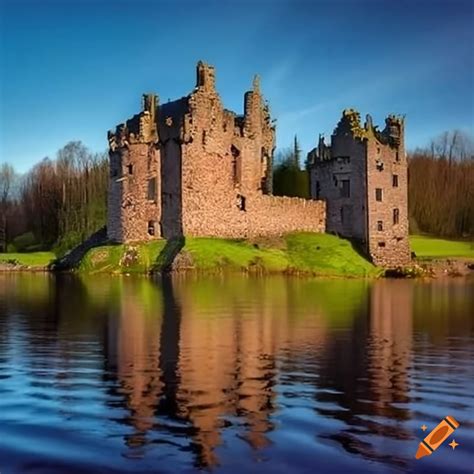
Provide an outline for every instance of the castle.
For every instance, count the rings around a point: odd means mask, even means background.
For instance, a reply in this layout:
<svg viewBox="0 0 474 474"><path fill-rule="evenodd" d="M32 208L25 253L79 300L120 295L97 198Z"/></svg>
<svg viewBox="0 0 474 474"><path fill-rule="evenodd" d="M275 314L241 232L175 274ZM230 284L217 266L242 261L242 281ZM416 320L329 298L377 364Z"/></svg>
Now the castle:
<svg viewBox="0 0 474 474"><path fill-rule="evenodd" d="M320 134L318 146L307 155L310 166L311 196L317 199L323 199L327 202L326 231L334 233L359 241L364 251L376 265L391 267L408 264L410 260L410 251L408 237L407 174L407 162L404 145L404 122L402 118L391 115L387 117L385 130L380 131L373 125L371 117L367 114L366 123L362 127L359 113L351 109L346 109L333 134L330 146L325 144L324 139Z"/></svg>
<svg viewBox="0 0 474 474"><path fill-rule="evenodd" d="M261 93L258 77L254 78L252 90L245 93L243 116L225 109L215 87L215 72L212 66L199 62L197 66L196 88L186 97L161 105L154 94L144 94L142 111L108 133L110 164L107 233L110 241L127 242L186 236L205 236L235 238L282 234L293 231L334 232L363 241L369 255L377 264L390 265L406 263L409 258L406 219L406 162L403 146L403 123L396 118L387 132L378 133L370 123L365 130L354 125L358 115L345 114L337 129L330 148L321 140L317 150L311 152L312 199L272 196L272 159L275 146L275 128ZM385 221L396 201L398 212L396 231L390 241L388 229L373 231L373 219ZM397 153L398 190L389 190L384 180L392 166L391 159ZM370 196L373 187L380 184L386 189L383 203L379 205ZM367 163L385 162L385 172L377 176ZM384 246L379 245L383 236ZM352 188L347 195L347 186Z"/></svg>

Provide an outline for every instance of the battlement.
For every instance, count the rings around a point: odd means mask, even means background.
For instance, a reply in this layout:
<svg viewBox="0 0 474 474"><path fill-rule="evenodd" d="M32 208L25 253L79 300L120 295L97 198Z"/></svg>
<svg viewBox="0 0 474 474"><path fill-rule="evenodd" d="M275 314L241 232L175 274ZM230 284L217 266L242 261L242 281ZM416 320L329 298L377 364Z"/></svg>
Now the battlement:
<svg viewBox="0 0 474 474"><path fill-rule="evenodd" d="M393 149L397 149L404 143L404 118L392 114L387 116L385 120L385 128L381 131L378 130L378 126L374 125L372 118L368 113L364 124L361 123L360 113L354 109L349 108L342 111L342 116L334 130L329 144L325 144L325 137L321 134L319 135L318 144L315 148L308 153L308 160L311 165L321 164L340 159L340 153L336 150L338 147L332 145L348 138L362 144L370 142L374 142L379 146L387 146Z"/></svg>
<svg viewBox="0 0 474 474"><path fill-rule="evenodd" d="M215 69L214 67L203 62L199 61L196 67L196 88L201 88L207 91L215 91Z"/></svg>
<svg viewBox="0 0 474 474"><path fill-rule="evenodd" d="M131 144L140 143L152 143L158 140L157 126L158 108L158 97L153 94L143 94L142 99L142 111L131 118L124 123L117 125L116 129L108 131L108 136L109 150L113 152L118 148L127 147Z"/></svg>

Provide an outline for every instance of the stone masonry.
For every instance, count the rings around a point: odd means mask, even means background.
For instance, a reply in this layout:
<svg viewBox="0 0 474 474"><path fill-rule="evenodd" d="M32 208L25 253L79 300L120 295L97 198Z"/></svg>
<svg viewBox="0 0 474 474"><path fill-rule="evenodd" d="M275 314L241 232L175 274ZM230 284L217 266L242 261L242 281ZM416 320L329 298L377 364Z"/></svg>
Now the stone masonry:
<svg viewBox="0 0 474 474"><path fill-rule="evenodd" d="M243 116L224 109L215 87L214 67L198 62L196 86L192 93L180 99L159 105L157 96L150 94L144 95L142 111L108 134L110 162L110 177L108 201L108 239L118 242L143 241L152 239L185 236L246 237L262 235L277 235L293 231L325 232L325 201L271 196L272 159L275 143L275 129L270 117L268 106L264 101L260 89L258 78L254 79L252 90L245 94Z"/></svg>
<svg viewBox="0 0 474 474"><path fill-rule="evenodd" d="M326 226L328 231L359 241L365 252L375 264L388 267L402 266L410 263L410 252L408 238L407 165L404 142L404 122L402 118L391 115L386 120L386 126L383 131L379 131L368 114L364 126L361 125L359 113L351 109L345 110L332 136L330 145L326 145L322 136L320 136L318 146L307 155L310 163L311 194L314 199L324 199L327 204Z"/></svg>

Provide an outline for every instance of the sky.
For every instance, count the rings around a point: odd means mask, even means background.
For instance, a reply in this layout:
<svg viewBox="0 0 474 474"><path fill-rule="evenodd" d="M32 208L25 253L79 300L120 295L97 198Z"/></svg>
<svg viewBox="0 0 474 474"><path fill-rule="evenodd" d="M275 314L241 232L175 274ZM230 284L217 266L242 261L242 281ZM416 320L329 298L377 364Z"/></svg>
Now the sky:
<svg viewBox="0 0 474 474"><path fill-rule="evenodd" d="M272 115L277 121L277 149L289 147L296 133L305 153L315 146L319 132L329 137L345 108L357 108L363 119L368 112L382 129L388 113L406 114L406 141L409 149L428 144L429 140L445 130L460 129L472 134L474 129L474 0L342 0L322 1L276 0L230 1L62 0L0 0L0 162L11 162L19 172L24 172L44 157L55 157L57 150L72 140L80 140L93 151L106 151L108 131L140 110L142 92L156 92L163 103L187 95L195 86L195 65L200 59L215 66L217 87L226 108L242 114L244 92L251 88L253 74L260 74L262 92L269 101Z"/></svg>

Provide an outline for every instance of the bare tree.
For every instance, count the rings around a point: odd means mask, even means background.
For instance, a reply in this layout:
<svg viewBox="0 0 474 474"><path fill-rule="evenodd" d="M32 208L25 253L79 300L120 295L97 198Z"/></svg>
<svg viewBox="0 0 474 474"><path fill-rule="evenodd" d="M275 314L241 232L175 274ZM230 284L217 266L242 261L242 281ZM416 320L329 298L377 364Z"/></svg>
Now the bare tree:
<svg viewBox="0 0 474 474"><path fill-rule="evenodd" d="M452 130L454 131L444 132L432 140L429 147L429 153L432 158L441 159L446 159L450 164L454 161L462 161L472 159L474 159L474 141L472 136L460 130Z"/></svg>
<svg viewBox="0 0 474 474"><path fill-rule="evenodd" d="M473 140L471 136L459 130L445 132L433 140L427 149L418 149L409 155L409 206L412 229L439 235L451 237L470 237L474 235L474 151Z"/></svg>
<svg viewBox="0 0 474 474"><path fill-rule="evenodd" d="M15 174L13 167L7 163L3 163L0 167L0 252L5 252L7 245L7 214L9 206L9 201L11 189Z"/></svg>

